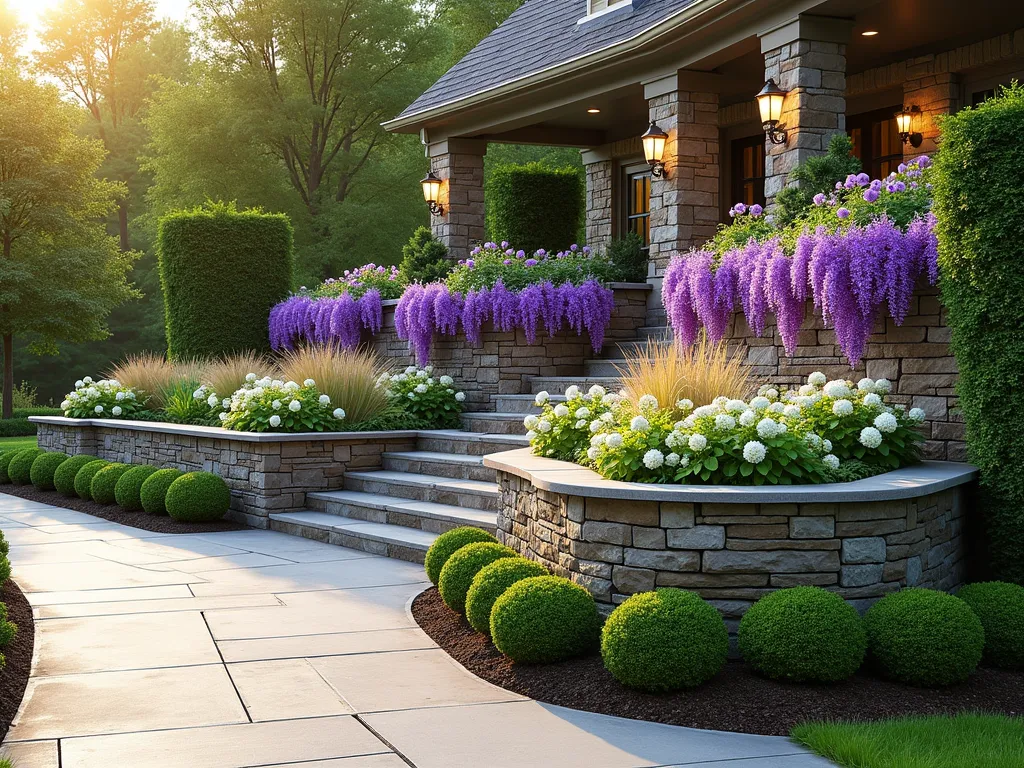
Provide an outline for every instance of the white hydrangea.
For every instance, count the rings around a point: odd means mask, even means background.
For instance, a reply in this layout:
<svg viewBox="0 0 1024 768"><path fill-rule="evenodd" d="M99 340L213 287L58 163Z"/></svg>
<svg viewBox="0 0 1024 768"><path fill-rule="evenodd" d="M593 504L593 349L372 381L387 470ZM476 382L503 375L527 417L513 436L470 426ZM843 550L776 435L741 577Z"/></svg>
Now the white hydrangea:
<svg viewBox="0 0 1024 768"><path fill-rule="evenodd" d="M742 426L747 427L752 426L757 419L757 415L753 410L742 412L739 418L739 422Z"/></svg>
<svg viewBox="0 0 1024 768"><path fill-rule="evenodd" d="M612 407L618 404L622 400L621 396L615 393L606 393L601 399L601 403L606 406Z"/></svg>
<svg viewBox="0 0 1024 768"><path fill-rule="evenodd" d="M886 379L882 378L877 380L874 384L874 388L876 392L882 394L886 394L890 392L892 387L891 382Z"/></svg>
<svg viewBox="0 0 1024 768"><path fill-rule="evenodd" d="M882 434L876 427L865 427L861 432L859 436L859 442L867 448L872 449L879 447L882 442Z"/></svg>
<svg viewBox="0 0 1024 768"><path fill-rule="evenodd" d="M597 459L600 453L599 448L595 447L590 447L587 451L587 455L588 459L592 460L592 461Z"/></svg>
<svg viewBox="0 0 1024 768"><path fill-rule="evenodd" d="M454 383L454 379L448 375L442 375L439 379L439 381L442 386L449 387Z"/></svg>
<svg viewBox="0 0 1024 768"><path fill-rule="evenodd" d="M874 408L881 407L883 403L882 398L877 394L872 392L865 395L862 402L865 406Z"/></svg>
<svg viewBox="0 0 1024 768"><path fill-rule="evenodd" d="M530 414L525 417L523 422L525 427L529 430L534 429L539 421L539 419L536 415Z"/></svg>
<svg viewBox="0 0 1024 768"><path fill-rule="evenodd" d="M112 411L111 411L113 416L118 417L122 415L123 409L119 406L113 406Z"/></svg>
<svg viewBox="0 0 1024 768"><path fill-rule="evenodd" d="M664 463L664 454L660 451L656 449L651 449L644 454L643 461L644 465L649 469L659 469Z"/></svg>
<svg viewBox="0 0 1024 768"><path fill-rule="evenodd" d="M840 461L838 457L833 454L827 454L821 458L825 465L831 469L837 469L840 465Z"/></svg>
<svg viewBox="0 0 1024 768"><path fill-rule="evenodd" d="M414 366L408 366L405 370L405 374L408 375L413 375L417 373L417 368Z"/></svg>
<svg viewBox="0 0 1024 768"><path fill-rule="evenodd" d="M76 389L81 388L85 385L85 381L80 379L75 382L75 385Z"/></svg>
<svg viewBox="0 0 1024 768"><path fill-rule="evenodd" d="M835 415L841 417L851 415L854 411L854 405L849 399L841 399L833 402L832 410Z"/></svg>
<svg viewBox="0 0 1024 768"><path fill-rule="evenodd" d="M670 467L675 467L679 465L681 457L678 453L673 452L665 455L665 464Z"/></svg>
<svg viewBox="0 0 1024 768"><path fill-rule="evenodd" d="M67 410L71 407L72 403L71 399L66 399L61 402L60 407L63 410Z"/></svg>
<svg viewBox="0 0 1024 768"><path fill-rule="evenodd" d="M772 400L776 400L779 396L779 393L777 389L770 387L765 391L764 396Z"/></svg>
<svg viewBox="0 0 1024 768"><path fill-rule="evenodd" d="M419 394L424 394L428 392L429 388L426 383L419 383L414 389L415 392Z"/></svg>
<svg viewBox="0 0 1024 768"><path fill-rule="evenodd" d="M590 446L598 446L603 445L608 435L601 433L600 434L596 434L591 437L590 442Z"/></svg>
<svg viewBox="0 0 1024 768"><path fill-rule="evenodd" d="M589 390L589 394L594 398L603 398L606 394L605 388L597 384L593 384Z"/></svg>
<svg viewBox="0 0 1024 768"><path fill-rule="evenodd" d="M762 411L770 407L771 402L767 397L761 396L757 396L750 401L750 406L756 411Z"/></svg>
<svg viewBox="0 0 1024 768"><path fill-rule="evenodd" d="M341 408L337 408L333 410L333 415L335 419L342 420L346 418L346 412Z"/></svg>
<svg viewBox="0 0 1024 768"><path fill-rule="evenodd" d="M616 432L608 435L605 442L606 446L611 449L617 449L621 447L623 443L623 438L621 434Z"/></svg>
<svg viewBox="0 0 1024 768"><path fill-rule="evenodd" d="M275 411L276 410L280 409L282 406L281 400L275 399L272 403L272 407Z"/></svg>
<svg viewBox="0 0 1024 768"><path fill-rule="evenodd" d="M600 415L600 419L601 421L609 424L613 422L615 418L614 414L608 411L605 412Z"/></svg>
<svg viewBox="0 0 1024 768"><path fill-rule="evenodd" d="M279 415L275 414L270 417L269 422L270 426L275 428L280 426L281 422L281 418Z"/></svg>
<svg viewBox="0 0 1024 768"><path fill-rule="evenodd" d="M822 439L822 449L827 453L832 451L833 446L832 442L828 439Z"/></svg>
<svg viewBox="0 0 1024 768"><path fill-rule="evenodd" d="M763 439L771 439L786 432L786 425L767 417L758 422L756 429L759 436Z"/></svg>
<svg viewBox="0 0 1024 768"><path fill-rule="evenodd" d="M693 401L687 398L684 398L677 401L676 408L683 411L692 411L694 407Z"/></svg>
<svg viewBox="0 0 1024 768"><path fill-rule="evenodd" d="M465 392L460 391L455 393L454 397L457 402L464 402L466 398Z"/></svg>
<svg viewBox="0 0 1024 768"><path fill-rule="evenodd" d="M851 393L845 381L839 380L834 380L826 383L823 389L824 395L835 398L842 398L846 397Z"/></svg>
<svg viewBox="0 0 1024 768"><path fill-rule="evenodd" d="M792 418L800 418L802 411L801 406L796 404L791 404L786 406L783 410L783 414L787 417Z"/></svg>
<svg viewBox="0 0 1024 768"><path fill-rule="evenodd" d="M104 407L101 405L96 405L94 409L94 413L100 414L104 412Z"/></svg>
<svg viewBox="0 0 1024 768"><path fill-rule="evenodd" d="M857 386L858 390L868 392L872 392L875 387L875 381L870 378L866 377L858 381Z"/></svg>
<svg viewBox="0 0 1024 768"><path fill-rule="evenodd" d="M546 391L542 391L537 393L535 397L535 405L539 406L543 406L550 398L550 394Z"/></svg>
<svg viewBox="0 0 1024 768"><path fill-rule="evenodd" d="M748 406L745 401L738 399L729 399L725 405L725 410L730 413L741 413L748 410Z"/></svg>
<svg viewBox="0 0 1024 768"><path fill-rule="evenodd" d="M638 415L633 418L630 423L630 429L639 432L646 432L650 429L650 425L647 419Z"/></svg>
<svg viewBox="0 0 1024 768"><path fill-rule="evenodd" d="M813 450L817 451L822 448L822 438L815 433L808 433L804 438L807 443Z"/></svg>
<svg viewBox="0 0 1024 768"><path fill-rule="evenodd" d="M770 413L780 415L784 413L785 408L785 404L781 402L773 402L767 410Z"/></svg>
<svg viewBox="0 0 1024 768"><path fill-rule="evenodd" d="M307 387L311 387L315 386L315 380L311 378L306 378L303 383L303 386Z"/></svg>
<svg viewBox="0 0 1024 768"><path fill-rule="evenodd" d="M703 418L709 416L715 415L718 410L716 406L712 405L704 405L695 409L691 415L695 419Z"/></svg>
<svg viewBox="0 0 1024 768"><path fill-rule="evenodd" d="M537 436L537 432L533 430L529 430L526 434L526 436L531 442Z"/></svg>
<svg viewBox="0 0 1024 768"><path fill-rule="evenodd" d="M570 412L568 407L564 404L561 403L555 406L554 411L555 416L562 418L567 417Z"/></svg>
<svg viewBox="0 0 1024 768"><path fill-rule="evenodd" d="M586 419L580 419L575 422L574 428L578 430L582 430L588 426L588 423Z"/></svg>
<svg viewBox="0 0 1024 768"><path fill-rule="evenodd" d="M722 430L733 430L736 426L736 419L728 414L720 414L715 417L715 427Z"/></svg>
<svg viewBox="0 0 1024 768"><path fill-rule="evenodd" d="M828 381L826 376L823 372L818 371L811 373L808 377L808 384L817 387L823 386Z"/></svg>
<svg viewBox="0 0 1024 768"><path fill-rule="evenodd" d="M751 464L758 464L766 458L766 449L764 445L757 441L749 441L744 445L743 452L744 460Z"/></svg>
<svg viewBox="0 0 1024 768"><path fill-rule="evenodd" d="M925 420L926 414L924 410L920 408L915 407L910 409L908 413L908 417L912 420L916 422L921 422Z"/></svg>
<svg viewBox="0 0 1024 768"><path fill-rule="evenodd" d="M645 394L639 398L638 405L643 410L655 410L659 406L657 398L649 394Z"/></svg>
<svg viewBox="0 0 1024 768"><path fill-rule="evenodd" d="M703 434L695 433L688 438L688 446L690 450L696 453L704 450L707 446L708 440Z"/></svg>
<svg viewBox="0 0 1024 768"><path fill-rule="evenodd" d="M798 391L800 395L806 397L811 395L816 391L814 386L809 384L805 384L800 387Z"/></svg>
<svg viewBox="0 0 1024 768"><path fill-rule="evenodd" d="M875 417L873 424L875 428L884 433L892 433L898 428L898 422L896 417L893 413L884 412Z"/></svg>
<svg viewBox="0 0 1024 768"><path fill-rule="evenodd" d="M593 433L597 432L603 427L603 423L600 419L596 419L591 422L589 426L589 430Z"/></svg>
<svg viewBox="0 0 1024 768"><path fill-rule="evenodd" d="M545 419L541 419L538 423L535 430L543 434L549 432L552 428L551 422Z"/></svg>
<svg viewBox="0 0 1024 768"><path fill-rule="evenodd" d="M293 412L297 412L301 410L301 403L298 399L294 399L289 403L288 408Z"/></svg>
<svg viewBox="0 0 1024 768"><path fill-rule="evenodd" d="M565 397L570 400L577 398L580 394L580 390L578 386L572 385L566 389L565 393Z"/></svg>
<svg viewBox="0 0 1024 768"><path fill-rule="evenodd" d="M717 409L723 409L728 401L728 398L724 396L718 396L712 401L712 405Z"/></svg>
<svg viewBox="0 0 1024 768"><path fill-rule="evenodd" d="M576 419L589 419L591 415L591 410L585 407L580 407L575 413Z"/></svg>

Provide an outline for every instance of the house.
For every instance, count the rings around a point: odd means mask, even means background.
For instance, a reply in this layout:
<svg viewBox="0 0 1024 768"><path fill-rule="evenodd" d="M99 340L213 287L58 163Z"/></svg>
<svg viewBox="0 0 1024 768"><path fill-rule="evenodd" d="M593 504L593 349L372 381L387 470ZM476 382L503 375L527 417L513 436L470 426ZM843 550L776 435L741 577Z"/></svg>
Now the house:
<svg viewBox="0 0 1024 768"><path fill-rule="evenodd" d="M770 204L793 168L805 158L824 152L832 133L847 131L867 172L881 177L907 158L936 151L937 116L983 101L1000 85L1024 74L1024 2L1009 0L563 0L529 0L386 127L391 131L421 134L434 172L442 181L432 229L458 259L484 237L483 158L491 141L580 147L587 173L587 243L598 248L628 231L638 232L649 246L651 282L657 284L672 254L700 244L713 234L735 202ZM778 122L763 123L755 96L772 80L782 95ZM667 135L659 164L648 163L640 138L652 124Z"/></svg>

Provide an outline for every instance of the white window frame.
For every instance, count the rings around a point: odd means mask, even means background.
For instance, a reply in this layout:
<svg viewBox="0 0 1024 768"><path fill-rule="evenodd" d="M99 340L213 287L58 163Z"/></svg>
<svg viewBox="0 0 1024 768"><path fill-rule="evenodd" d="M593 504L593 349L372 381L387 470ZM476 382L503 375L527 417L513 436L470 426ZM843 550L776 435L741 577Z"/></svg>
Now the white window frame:
<svg viewBox="0 0 1024 768"><path fill-rule="evenodd" d="M588 14L582 18L578 20L577 24L583 24L588 22L625 9L631 9L633 4L633 0L608 0L610 4L606 7L596 12L592 10L594 0L587 0L587 4Z"/></svg>

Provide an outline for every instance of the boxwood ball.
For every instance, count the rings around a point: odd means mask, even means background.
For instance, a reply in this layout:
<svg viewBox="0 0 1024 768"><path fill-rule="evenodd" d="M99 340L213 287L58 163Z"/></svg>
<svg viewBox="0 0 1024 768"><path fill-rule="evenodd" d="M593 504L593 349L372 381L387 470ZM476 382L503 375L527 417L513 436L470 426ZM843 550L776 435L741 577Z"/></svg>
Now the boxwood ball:
<svg viewBox="0 0 1024 768"><path fill-rule="evenodd" d="M78 454L61 463L54 472L53 481L55 491L67 497L73 497L77 495L75 488L75 479L79 470L87 464L99 459L94 456L83 454Z"/></svg>
<svg viewBox="0 0 1024 768"><path fill-rule="evenodd" d="M473 579L481 568L499 559L515 557L517 553L510 548L495 542L483 541L469 544L457 550L447 561L441 571L438 583L438 589L445 604L458 613L464 613L466 597Z"/></svg>
<svg viewBox="0 0 1024 768"><path fill-rule="evenodd" d="M957 593L957 597L966 602L979 619L984 629L985 637L983 660L985 664L997 667L1019 670L1024 669L1024 587L1009 582L987 582L966 585Z"/></svg>
<svg viewBox="0 0 1024 768"><path fill-rule="evenodd" d="M872 606L864 617L870 659L887 677L917 686L946 686L966 680L981 661L985 642L985 633L981 622L965 601L943 592L928 589L912 588L887 595Z"/></svg>
<svg viewBox="0 0 1024 768"><path fill-rule="evenodd" d="M224 480L218 475L208 472L189 472L171 482L166 494L165 503L167 513L173 518L181 522L212 522L223 518L230 505L230 492Z"/></svg>
<svg viewBox="0 0 1024 768"><path fill-rule="evenodd" d="M16 485L28 485L31 481L31 468L35 458L43 453L42 449L34 448L29 448L17 452L12 458L7 468L8 475L12 483Z"/></svg>
<svg viewBox="0 0 1024 768"><path fill-rule="evenodd" d="M142 510L141 493L142 485L147 478L159 470L156 466L140 465L132 467L118 479L115 488L115 501L122 508L126 510Z"/></svg>
<svg viewBox="0 0 1024 768"><path fill-rule="evenodd" d="M66 454L61 452L46 452L36 457L30 468L30 480L37 489L46 491L54 489L54 475L59 466L70 457Z"/></svg>
<svg viewBox="0 0 1024 768"><path fill-rule="evenodd" d="M17 452L18 451L5 451L0 454L0 484L5 484L11 482L8 472L9 463Z"/></svg>
<svg viewBox="0 0 1024 768"><path fill-rule="evenodd" d="M170 468L159 470L148 477L143 483L140 490L140 498L143 509L150 514L164 515L168 513L165 504L166 494L171 484L183 474L180 470Z"/></svg>
<svg viewBox="0 0 1024 768"><path fill-rule="evenodd" d="M437 585L442 568L452 554L466 544L478 542L488 542L497 543L497 539L492 534L479 528L468 526L463 526L441 534L433 543L426 554L424 564L427 576L431 583Z"/></svg>
<svg viewBox="0 0 1024 768"><path fill-rule="evenodd" d="M581 655L593 650L598 645L600 620L593 596L584 588L564 578L553 576L537 576L518 581L506 590L495 602L491 612L491 637L498 650L516 662L529 664L554 662Z"/></svg>
<svg viewBox="0 0 1024 768"><path fill-rule="evenodd" d="M538 563L523 557L509 557L499 559L483 567L473 578L465 600L466 616L468 621L479 633L490 634L490 615L495 601L513 584L525 578L547 575L547 570Z"/></svg>
<svg viewBox="0 0 1024 768"><path fill-rule="evenodd" d="M131 465L122 463L112 463L98 471L91 481L90 490L93 501L106 505L113 504L115 500L115 492L116 484L125 473L131 469Z"/></svg>
<svg viewBox="0 0 1024 768"><path fill-rule="evenodd" d="M77 495L84 500L91 500L91 485L93 477L102 469L111 463L102 459L97 459L83 465L75 475L74 488Z"/></svg>
<svg viewBox="0 0 1024 768"><path fill-rule="evenodd" d="M605 666L618 681L626 686L654 692L670 691L700 685L718 673L726 661L728 650L728 632L721 616L716 609L693 592L664 588L651 592L639 593L630 597L613 611L602 629L601 650Z"/></svg>
<svg viewBox="0 0 1024 768"><path fill-rule="evenodd" d="M867 650L867 637L860 614L839 596L818 587L804 586L778 590L759 599L744 615L740 623L738 635L739 650L744 659L760 672L772 678L802 682L835 682L847 679L860 668Z"/></svg>

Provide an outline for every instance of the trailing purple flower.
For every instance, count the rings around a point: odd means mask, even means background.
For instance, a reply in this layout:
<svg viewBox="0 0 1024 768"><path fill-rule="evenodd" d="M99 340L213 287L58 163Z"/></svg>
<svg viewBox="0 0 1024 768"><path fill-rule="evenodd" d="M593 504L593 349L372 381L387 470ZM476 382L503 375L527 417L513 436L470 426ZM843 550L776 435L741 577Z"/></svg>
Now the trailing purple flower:
<svg viewBox="0 0 1024 768"><path fill-rule="evenodd" d="M380 292L371 289L357 299L348 294L342 294L336 297L313 298L306 295L293 296L273 307L269 317L269 337L272 350L291 350L304 343L313 344L337 344L347 348L354 348L360 343L364 329L376 334L383 325L383 311Z"/></svg>

